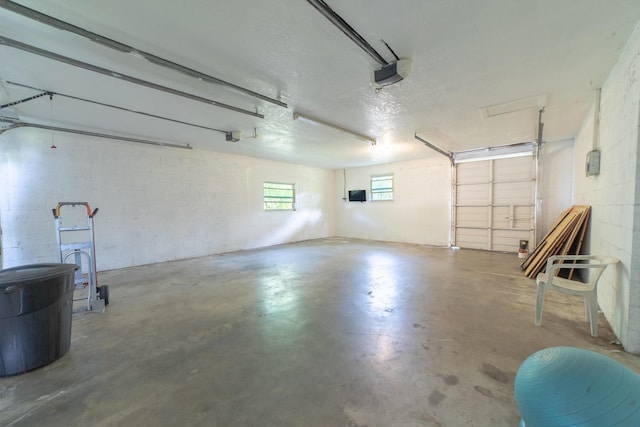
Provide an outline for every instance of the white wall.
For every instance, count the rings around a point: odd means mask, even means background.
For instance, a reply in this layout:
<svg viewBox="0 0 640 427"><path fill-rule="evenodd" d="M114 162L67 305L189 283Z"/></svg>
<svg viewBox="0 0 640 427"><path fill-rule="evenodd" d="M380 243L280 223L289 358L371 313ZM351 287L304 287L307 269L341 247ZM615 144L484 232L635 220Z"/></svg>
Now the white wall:
<svg viewBox="0 0 640 427"><path fill-rule="evenodd" d="M550 227L562 212L573 205L573 178L574 140L564 140L545 143L542 146L541 156L540 185L540 196L542 199L540 225L540 234L543 236L548 232Z"/></svg>
<svg viewBox="0 0 640 427"><path fill-rule="evenodd" d="M213 152L157 147L55 133L56 149L50 149L51 135L46 131L22 128L5 132L0 138L0 218L3 230L4 267L57 260L54 220L51 211L59 201L86 201L100 210L95 219L96 255L98 271L324 237L334 236L335 187L333 171ZM297 210L293 212L263 211L263 181L295 183L297 192ZM62 208L63 222L66 213L74 213Z"/></svg>
<svg viewBox="0 0 640 427"><path fill-rule="evenodd" d="M615 270L606 271L599 287L599 304L610 324L627 351L640 354L640 221L638 171L640 164L638 160L640 98L640 23L632 35L619 60L602 87L600 120L599 147L601 151L601 173L596 176L586 177L584 167L587 152L593 149L593 109L588 115L575 142L575 171L574 176L576 204L587 204L592 206L590 241L590 252L614 256L622 260Z"/></svg>
<svg viewBox="0 0 640 427"><path fill-rule="evenodd" d="M367 198L370 198L370 176L390 173L394 175L394 201L379 201L362 203L342 201L344 184L342 169L336 172L335 186L336 212L336 235L347 237L423 244L439 246L449 245L450 239L451 171L449 160L443 157L387 164L377 166L346 169L346 190L367 189Z"/></svg>

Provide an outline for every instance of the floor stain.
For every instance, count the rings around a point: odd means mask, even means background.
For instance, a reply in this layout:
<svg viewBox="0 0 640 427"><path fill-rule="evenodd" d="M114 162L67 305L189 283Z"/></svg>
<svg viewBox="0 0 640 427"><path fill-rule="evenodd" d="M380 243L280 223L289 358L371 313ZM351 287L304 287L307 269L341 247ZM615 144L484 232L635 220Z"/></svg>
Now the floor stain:
<svg viewBox="0 0 640 427"><path fill-rule="evenodd" d="M443 426L433 415L429 414L423 414L418 417L419 420L423 422L428 423L427 425L432 426L441 427Z"/></svg>
<svg viewBox="0 0 640 427"><path fill-rule="evenodd" d="M476 385L475 387L474 385L474 390L475 390L486 397L495 398L491 390L481 386Z"/></svg>
<svg viewBox="0 0 640 427"><path fill-rule="evenodd" d="M367 411L362 408L356 407L348 401L341 401L341 405L344 413L347 418L348 422L347 427L369 427L369 423L365 421L367 415Z"/></svg>
<svg viewBox="0 0 640 427"><path fill-rule="evenodd" d="M438 390L436 389L429 395L428 400L431 405L435 406L441 403L446 397L446 395L445 395Z"/></svg>
<svg viewBox="0 0 640 427"><path fill-rule="evenodd" d="M459 383L459 378L455 375L445 375L447 376L443 376L443 378L444 382L448 385L455 385Z"/></svg>
<svg viewBox="0 0 640 427"><path fill-rule="evenodd" d="M488 377L498 382L503 383L509 383L509 376L503 371L491 364L484 363L482 366L481 372Z"/></svg>

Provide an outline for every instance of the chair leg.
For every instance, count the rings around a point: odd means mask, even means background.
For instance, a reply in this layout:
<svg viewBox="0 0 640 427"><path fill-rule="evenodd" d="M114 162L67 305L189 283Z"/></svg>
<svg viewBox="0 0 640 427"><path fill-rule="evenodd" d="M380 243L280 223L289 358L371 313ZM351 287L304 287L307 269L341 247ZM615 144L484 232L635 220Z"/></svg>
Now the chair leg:
<svg viewBox="0 0 640 427"><path fill-rule="evenodd" d="M537 285L537 298L536 302L535 323L536 326L540 326L542 319L542 313L544 306L544 301L546 290L546 282L538 282Z"/></svg>
<svg viewBox="0 0 640 427"><path fill-rule="evenodd" d="M590 325L591 334L594 338L598 336L598 314L597 295L593 294L591 295L585 296L585 304L587 308L587 314Z"/></svg>

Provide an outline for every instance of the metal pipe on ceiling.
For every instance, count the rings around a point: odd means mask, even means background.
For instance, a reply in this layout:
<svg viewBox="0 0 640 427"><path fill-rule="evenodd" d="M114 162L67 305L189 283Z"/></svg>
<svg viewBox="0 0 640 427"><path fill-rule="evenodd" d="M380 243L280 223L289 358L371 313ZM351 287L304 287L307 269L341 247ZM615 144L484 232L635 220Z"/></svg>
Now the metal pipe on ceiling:
<svg viewBox="0 0 640 427"><path fill-rule="evenodd" d="M90 103L97 105L146 116L176 123L199 128L218 132L226 134L230 132L230 131L218 129L196 124L174 119L167 117L144 112L101 102L75 96L52 91L48 91L30 86L10 81L7 81L7 84L39 91L44 91L44 93L20 101L23 102L38 98L44 95L55 95L79 101ZM13 105L19 101L14 102L6 105Z"/></svg>
<svg viewBox="0 0 640 427"><path fill-rule="evenodd" d="M211 105L237 112L264 119L264 115L254 112L195 95L174 89L114 71L84 62L52 52L2 36L0 36L0 45L4 45L31 53L97 73L167 93Z"/></svg>
<svg viewBox="0 0 640 427"><path fill-rule="evenodd" d="M205 82L221 85L250 96L287 108L287 104L281 101L231 83L163 58L106 37L84 29L8 0L0 0L0 7L20 15L61 30L70 32L85 38L91 41L118 51L139 56L155 64L181 73Z"/></svg>
<svg viewBox="0 0 640 427"><path fill-rule="evenodd" d="M68 133L101 138L151 145L184 149L194 149L190 144L182 145L155 141L144 139L95 132L76 129L58 127L27 122L19 121L5 117L0 117L0 121L9 122L11 125L0 130L0 135L9 130L22 127L28 127L60 132Z"/></svg>
<svg viewBox="0 0 640 427"><path fill-rule="evenodd" d="M389 64L374 48L341 17L329 6L322 0L307 0L310 4L345 34L349 38L372 58L381 65L384 66Z"/></svg>
<svg viewBox="0 0 640 427"><path fill-rule="evenodd" d="M16 124L15 124L8 125L10 126L0 128L0 135L9 130L20 127L24 127L23 126ZM4 121L2 117L0 117L0 121Z"/></svg>
<svg viewBox="0 0 640 427"><path fill-rule="evenodd" d="M447 157L451 162L453 165L453 159L454 153L444 150L436 146L420 137L416 134L414 134L414 138L422 142L423 144L437 152Z"/></svg>

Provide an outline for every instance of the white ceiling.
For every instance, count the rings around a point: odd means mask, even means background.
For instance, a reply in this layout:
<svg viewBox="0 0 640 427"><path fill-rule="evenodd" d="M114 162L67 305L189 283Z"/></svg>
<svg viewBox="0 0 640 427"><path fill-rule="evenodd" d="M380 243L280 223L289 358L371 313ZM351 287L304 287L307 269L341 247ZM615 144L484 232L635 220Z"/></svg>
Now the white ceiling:
<svg viewBox="0 0 640 427"><path fill-rule="evenodd" d="M0 46L1 105L40 93L8 83L13 82L210 127L252 135L255 127L258 136L227 143L225 134L55 96L51 102L47 96L0 110L0 114L17 114L23 121L189 145L200 148L336 169L436 156L440 155L414 138L415 133L447 152L536 140L538 108L486 118L481 108L536 96L546 98L544 141L554 141L574 137L594 97L640 18L640 0L395 0L325 1L389 62L394 58L380 40L384 39L400 57L412 60L412 71L406 79L377 93L370 82L373 70L380 66L305 0L168 1L164 0L24 0L15 2L71 24L287 103L287 108L162 68L134 55L116 51L0 8L0 35L126 75L263 114L262 119L180 97L73 66L7 46ZM378 139L376 147L333 129L293 120L295 110Z"/></svg>

